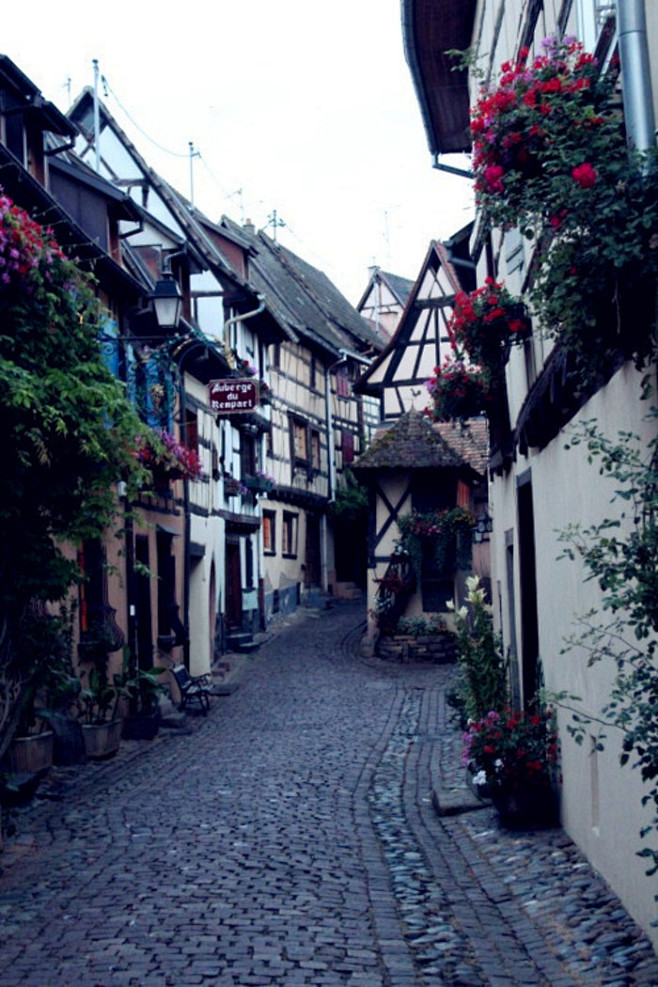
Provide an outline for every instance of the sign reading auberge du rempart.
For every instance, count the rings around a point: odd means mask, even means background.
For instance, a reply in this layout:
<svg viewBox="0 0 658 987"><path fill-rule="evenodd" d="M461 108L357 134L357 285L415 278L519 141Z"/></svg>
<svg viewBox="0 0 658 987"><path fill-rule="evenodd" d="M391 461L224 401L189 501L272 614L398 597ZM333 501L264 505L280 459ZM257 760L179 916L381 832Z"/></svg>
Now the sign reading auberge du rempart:
<svg viewBox="0 0 658 987"><path fill-rule="evenodd" d="M252 379L233 379L229 378L209 382L209 399L212 412L219 415L229 415L242 412L250 412L256 407L259 401L259 392L258 383Z"/></svg>

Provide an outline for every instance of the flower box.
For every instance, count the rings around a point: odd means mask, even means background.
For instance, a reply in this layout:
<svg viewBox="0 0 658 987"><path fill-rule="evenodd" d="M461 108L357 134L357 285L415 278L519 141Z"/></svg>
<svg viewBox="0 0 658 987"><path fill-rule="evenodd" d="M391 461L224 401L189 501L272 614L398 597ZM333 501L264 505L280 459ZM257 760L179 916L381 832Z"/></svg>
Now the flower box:
<svg viewBox="0 0 658 987"><path fill-rule="evenodd" d="M267 493L271 491L274 484L271 478L261 475L250 476L244 477L242 482L245 487L255 493Z"/></svg>
<svg viewBox="0 0 658 987"><path fill-rule="evenodd" d="M232 477L224 478L224 493L227 498L238 496L242 492L243 486L241 481Z"/></svg>

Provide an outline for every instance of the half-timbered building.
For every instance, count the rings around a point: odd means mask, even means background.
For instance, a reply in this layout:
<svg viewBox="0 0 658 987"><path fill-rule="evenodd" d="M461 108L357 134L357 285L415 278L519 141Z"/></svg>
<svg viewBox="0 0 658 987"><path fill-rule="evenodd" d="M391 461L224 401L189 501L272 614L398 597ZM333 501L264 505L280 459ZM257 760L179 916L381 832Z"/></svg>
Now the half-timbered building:
<svg viewBox="0 0 658 987"><path fill-rule="evenodd" d="M446 243L432 240L418 277L407 298L406 305L393 335L380 354L365 371L358 382L356 391L379 398L381 421L391 421L412 408L422 410L427 404L427 394L424 384L432 375L434 369L452 352L446 326L452 313L455 293L473 282L472 266L463 257L469 241L465 230Z"/></svg>
<svg viewBox="0 0 658 987"><path fill-rule="evenodd" d="M262 540L266 574L264 596L267 618L295 608L303 597L317 590L341 593L341 583L350 581L352 572L337 571L332 526L328 511L343 472L363 450L373 417L366 400L353 394L353 382L381 346L378 336L323 273L249 224L241 228L225 217L221 225L227 234L248 240L247 274L249 281L266 300L278 320L290 330L288 338L269 347L268 369L271 386L271 426L266 447L267 500L263 502Z"/></svg>
<svg viewBox="0 0 658 987"><path fill-rule="evenodd" d="M424 519L436 519L445 512L453 512L459 518L476 517L486 509L487 490L486 477L487 434L485 419L475 419L466 426L450 423L432 424L422 412L411 409L383 427L368 449L355 464L355 475L369 490L368 574L368 626L363 647L374 647L381 633L394 632L398 617L447 618L448 601L461 600L464 578L473 571L488 579L488 553L484 544L477 546L474 558L469 522L447 534L439 552L435 538L418 535L418 557L409 559L408 540L403 539L402 521L414 514L422 525ZM387 583L401 577L392 601Z"/></svg>
<svg viewBox="0 0 658 987"><path fill-rule="evenodd" d="M370 269L370 276L367 287L356 306L357 311L366 319L377 336L381 337L384 344L390 340L400 320L413 286L413 281L382 270L376 266Z"/></svg>

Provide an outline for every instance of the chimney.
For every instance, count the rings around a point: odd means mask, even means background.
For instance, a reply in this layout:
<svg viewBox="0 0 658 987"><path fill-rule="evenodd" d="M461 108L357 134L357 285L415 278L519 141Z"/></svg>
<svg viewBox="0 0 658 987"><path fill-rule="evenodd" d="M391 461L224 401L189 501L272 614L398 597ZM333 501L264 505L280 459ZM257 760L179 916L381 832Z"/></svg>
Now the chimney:
<svg viewBox="0 0 658 987"><path fill-rule="evenodd" d="M255 235L255 227L251 220L252 219L247 218L243 225L243 228L246 233L250 235Z"/></svg>

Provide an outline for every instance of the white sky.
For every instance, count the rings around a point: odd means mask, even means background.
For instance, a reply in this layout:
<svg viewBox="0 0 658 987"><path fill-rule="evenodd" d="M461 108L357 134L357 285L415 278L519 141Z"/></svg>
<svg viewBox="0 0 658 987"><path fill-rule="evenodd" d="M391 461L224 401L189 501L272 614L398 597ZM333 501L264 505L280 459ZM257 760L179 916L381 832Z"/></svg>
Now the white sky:
<svg viewBox="0 0 658 987"><path fill-rule="evenodd" d="M93 58L110 87L103 100L152 167L189 197L190 187L189 141L202 155L193 162L194 203L213 220L226 213L239 223L248 217L261 229L275 212L286 225L276 230L279 241L326 273L354 305L366 287L370 264L414 280L432 238L446 239L472 219L471 182L434 170L403 49L399 0L248 0L115 1L105 4L83 0L15 0L5 12L2 50L63 112L84 86L93 86ZM464 168L468 161L459 157L450 161Z"/></svg>

